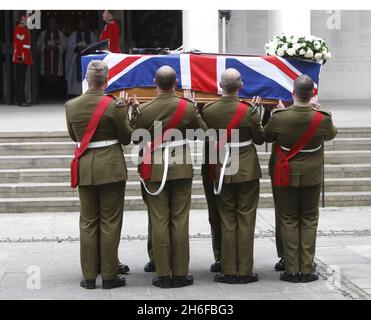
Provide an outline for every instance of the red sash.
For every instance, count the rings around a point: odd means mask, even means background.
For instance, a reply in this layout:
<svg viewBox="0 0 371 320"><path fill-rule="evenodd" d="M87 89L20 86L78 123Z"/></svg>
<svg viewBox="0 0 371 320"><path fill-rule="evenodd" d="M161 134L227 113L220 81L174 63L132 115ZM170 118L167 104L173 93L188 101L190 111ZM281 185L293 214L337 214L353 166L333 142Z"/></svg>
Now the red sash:
<svg viewBox="0 0 371 320"><path fill-rule="evenodd" d="M309 127L308 128L295 144L293 144L289 151L285 154L280 145L276 144L276 152L278 159L275 168L274 174L273 185L283 187L290 186L291 171L289 161L291 159L304 148L307 143L312 139L316 132L319 127L322 120L323 116L321 112L315 112Z"/></svg>
<svg viewBox="0 0 371 320"><path fill-rule="evenodd" d="M214 159L215 159L217 151L218 151L223 147L224 147L227 142L231 139L232 130L238 128L248 109L248 105L244 103L240 102L237 107L235 113L231 119L228 125L227 124L226 132L220 139L217 143L213 154ZM210 164L210 179L212 182L215 178L215 164L213 163L214 164Z"/></svg>
<svg viewBox="0 0 371 320"><path fill-rule="evenodd" d="M151 155L154 150L163 143L164 140L169 136L171 132L169 129L177 128L185 113L188 101L181 98L179 102L176 110L170 119L170 120L161 134L157 136L152 140L150 144L145 147L144 150L142 161L140 168L140 172L141 176L145 181L151 179L152 173L152 166Z"/></svg>
<svg viewBox="0 0 371 320"><path fill-rule="evenodd" d="M105 111L111 102L113 97L108 96L104 96L100 101L97 106L88 124L81 141L80 147L76 146L74 154L74 158L71 163L71 187L75 189L78 184L79 178L79 158L83 155L87 148L94 134Z"/></svg>

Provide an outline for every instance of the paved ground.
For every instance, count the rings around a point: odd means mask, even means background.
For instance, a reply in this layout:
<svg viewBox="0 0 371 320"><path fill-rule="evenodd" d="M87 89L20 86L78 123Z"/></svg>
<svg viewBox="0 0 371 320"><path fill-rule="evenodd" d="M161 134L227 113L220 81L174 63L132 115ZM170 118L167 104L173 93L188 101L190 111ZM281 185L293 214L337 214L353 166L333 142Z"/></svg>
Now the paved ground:
<svg viewBox="0 0 371 320"><path fill-rule="evenodd" d="M24 107L0 105L0 132L7 132L30 131L66 131L64 107L62 102L58 104L52 103L44 103L36 106L28 107ZM371 126L370 120L371 118L371 100L356 100L354 101L321 101L323 108L329 110L333 113L334 122L339 127L367 127Z"/></svg>
<svg viewBox="0 0 371 320"><path fill-rule="evenodd" d="M272 209L261 209L258 213L255 246L255 267L261 278L259 282L247 285L225 285L212 282L213 276L208 270L212 260L210 234L205 211L192 211L190 222L191 248L191 259L190 268L195 278L195 285L187 288L164 290L152 287L150 283L153 275L144 273L142 269L147 260L146 251L146 233L147 223L146 212L129 212L125 213L120 252L121 259L130 265L132 272L127 277L127 287L111 290L100 289L89 291L79 288L80 275L78 231L78 215L73 213L51 214L0 214L0 299L184 299L371 299L371 206L359 208L327 208L321 211L321 216L316 260L321 277L320 281L308 284L289 284L278 280L278 273L273 271L273 266L276 261L274 241L274 217ZM39 287L38 278L39 273L41 282Z"/></svg>

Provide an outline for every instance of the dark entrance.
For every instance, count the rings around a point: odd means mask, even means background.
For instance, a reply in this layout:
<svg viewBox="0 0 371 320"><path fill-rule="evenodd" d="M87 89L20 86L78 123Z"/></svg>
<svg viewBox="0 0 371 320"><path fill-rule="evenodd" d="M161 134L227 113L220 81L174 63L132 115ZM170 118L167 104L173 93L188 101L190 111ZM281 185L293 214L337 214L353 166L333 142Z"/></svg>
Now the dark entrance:
<svg viewBox="0 0 371 320"><path fill-rule="evenodd" d="M141 10L115 11L115 17L118 21L121 30L120 47L124 53L128 53L131 48L135 47L139 48L150 47L163 47L175 49L182 45L182 11L178 10L167 11ZM30 30L31 36L31 47L34 64L30 70L28 78L29 83L25 86L28 91L28 96L31 96L33 104L44 103L56 103L61 102L67 99L65 77L60 81L53 83L46 82L40 75L41 66L40 63L40 51L37 44L41 31L46 29L48 21L51 17L56 17L58 28L67 37L76 29L78 21L83 17L87 23L89 29L99 37L104 25L101 16L102 10L63 10L59 11L51 10L41 10L41 30ZM7 104L14 104L14 70L12 62L13 43L13 32L15 25L17 11L0 11L0 102Z"/></svg>

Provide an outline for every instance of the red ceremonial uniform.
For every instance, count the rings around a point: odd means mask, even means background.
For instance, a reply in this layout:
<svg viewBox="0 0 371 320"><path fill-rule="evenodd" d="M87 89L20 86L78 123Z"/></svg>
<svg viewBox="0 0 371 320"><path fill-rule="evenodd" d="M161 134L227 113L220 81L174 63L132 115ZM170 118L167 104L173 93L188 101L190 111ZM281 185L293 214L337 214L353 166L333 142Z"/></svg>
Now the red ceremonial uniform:
<svg viewBox="0 0 371 320"><path fill-rule="evenodd" d="M22 63L28 65L32 65L31 47L30 34L29 30L27 26L19 25L15 28L13 35L13 42L14 46L13 61L14 64L20 64Z"/></svg>
<svg viewBox="0 0 371 320"><path fill-rule="evenodd" d="M121 51L119 45L119 36L120 32L118 24L115 20L111 20L106 23L104 28L100 37L100 41L107 39L109 39L109 51L113 53L121 53Z"/></svg>

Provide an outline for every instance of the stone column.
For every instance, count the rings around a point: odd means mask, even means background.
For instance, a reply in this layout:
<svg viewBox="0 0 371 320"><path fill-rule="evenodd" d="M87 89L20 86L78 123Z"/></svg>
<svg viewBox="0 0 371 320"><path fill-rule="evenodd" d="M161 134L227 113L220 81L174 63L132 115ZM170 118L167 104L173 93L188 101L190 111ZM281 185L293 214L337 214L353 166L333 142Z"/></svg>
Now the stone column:
<svg viewBox="0 0 371 320"><path fill-rule="evenodd" d="M204 7L206 8L202 8L187 10L183 10L183 46L185 51L188 51L192 49L196 49L203 52L218 53L219 51L219 13L217 9Z"/></svg>

